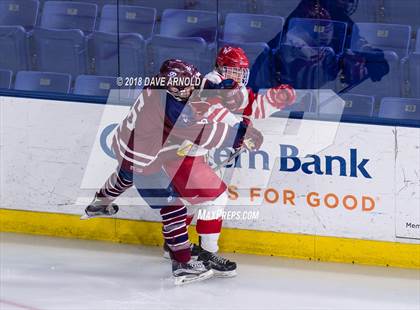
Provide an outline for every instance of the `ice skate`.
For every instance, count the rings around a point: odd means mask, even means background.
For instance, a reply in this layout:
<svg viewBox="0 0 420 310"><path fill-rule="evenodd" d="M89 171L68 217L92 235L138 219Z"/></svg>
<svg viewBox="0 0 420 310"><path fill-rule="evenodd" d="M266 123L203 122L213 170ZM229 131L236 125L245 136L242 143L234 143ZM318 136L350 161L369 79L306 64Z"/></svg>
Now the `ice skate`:
<svg viewBox="0 0 420 310"><path fill-rule="evenodd" d="M186 263L182 263L172 260L172 269L174 281L174 285L182 285L205 280L210 278L214 275L213 271L208 264L202 262L190 260L190 261Z"/></svg>
<svg viewBox="0 0 420 310"><path fill-rule="evenodd" d="M209 265L214 272L214 277L233 277L237 275L237 266L235 262L230 261L227 259L205 250L199 247L200 251L198 256L197 261L209 264Z"/></svg>
<svg viewBox="0 0 420 310"><path fill-rule="evenodd" d="M87 206L85 210L85 214L81 216L80 220L85 220L93 218L104 217L109 217L114 215L118 212L119 208L116 204L112 203L108 204L104 203L102 200L95 196L95 197L91 204Z"/></svg>

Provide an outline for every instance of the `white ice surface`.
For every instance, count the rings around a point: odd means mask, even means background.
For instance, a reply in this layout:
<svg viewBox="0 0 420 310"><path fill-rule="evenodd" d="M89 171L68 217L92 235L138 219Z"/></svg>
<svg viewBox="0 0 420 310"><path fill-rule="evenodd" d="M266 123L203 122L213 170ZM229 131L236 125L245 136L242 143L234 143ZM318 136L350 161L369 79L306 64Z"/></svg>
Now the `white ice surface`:
<svg viewBox="0 0 420 310"><path fill-rule="evenodd" d="M226 279L213 279L180 287L174 287L170 278L170 263L163 259L159 248L134 246L101 242L63 239L25 235L1 234L0 261L1 267L0 310L13 310L110 309L114 310L143 309L311 309L420 309L420 271L399 269L324 263L268 257L232 254L225 255L239 263L239 274L236 278Z"/></svg>

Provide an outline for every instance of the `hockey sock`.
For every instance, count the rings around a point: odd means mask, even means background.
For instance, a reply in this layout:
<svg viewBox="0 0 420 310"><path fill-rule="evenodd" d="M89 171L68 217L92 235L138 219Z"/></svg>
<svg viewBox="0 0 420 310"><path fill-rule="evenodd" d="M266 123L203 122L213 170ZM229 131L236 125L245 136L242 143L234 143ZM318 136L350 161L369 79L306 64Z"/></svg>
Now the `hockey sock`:
<svg viewBox="0 0 420 310"><path fill-rule="evenodd" d="M196 230L200 238L200 246L205 250L214 253L218 251L218 242L222 226L222 217L224 209L228 199L226 192L225 192L216 199L210 202L197 206L199 210L198 210Z"/></svg>
<svg viewBox="0 0 420 310"><path fill-rule="evenodd" d="M117 174L115 171L108 179L103 186L97 193L96 196L109 202L111 202L114 200L123 193L129 188L133 185L133 181L125 178L120 174Z"/></svg>
<svg viewBox="0 0 420 310"><path fill-rule="evenodd" d="M187 208L182 205L180 206L173 206L165 207L160 210L160 213L162 217L162 223L163 225L162 230L163 236L168 247L171 258L183 263L188 262L191 258L191 253L187 227L186 223L187 213Z"/></svg>

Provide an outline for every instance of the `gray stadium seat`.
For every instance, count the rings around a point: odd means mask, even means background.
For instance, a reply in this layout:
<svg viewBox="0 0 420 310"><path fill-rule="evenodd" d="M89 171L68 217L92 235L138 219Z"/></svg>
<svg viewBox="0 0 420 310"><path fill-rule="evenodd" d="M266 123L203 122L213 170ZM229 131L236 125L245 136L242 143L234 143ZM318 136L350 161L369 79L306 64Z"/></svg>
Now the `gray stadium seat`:
<svg viewBox="0 0 420 310"><path fill-rule="evenodd" d="M145 41L140 34L136 34L132 33L128 34L120 34L118 42L118 37L116 33L94 32L89 39L89 57L94 59L94 71L96 75L103 76L117 76L119 75L125 77L145 77L146 53L146 45ZM120 54L118 58L118 50ZM120 65L120 71L118 69Z"/></svg>
<svg viewBox="0 0 420 310"><path fill-rule="evenodd" d="M380 109L378 115L379 117L384 118L402 120L415 120L420 122L420 99L400 98L394 98L383 98L381 102Z"/></svg>
<svg viewBox="0 0 420 310"><path fill-rule="evenodd" d="M353 94L345 94L340 96L345 102L343 113L343 115L361 116L368 117L372 117L374 112L375 100L374 96L368 96Z"/></svg>
<svg viewBox="0 0 420 310"><path fill-rule="evenodd" d="M273 39L280 31L281 33L284 23L284 18L277 16L259 15L253 14L235 13L227 14L223 32L223 40L232 42L243 43L264 42L266 43Z"/></svg>
<svg viewBox="0 0 420 310"><path fill-rule="evenodd" d="M401 97L401 81L400 74L401 74L399 58L395 52L389 51L385 51L385 58L388 63L390 67L390 72L382 78L382 80L378 82L374 82L369 79L365 81L351 90L351 93L364 95L371 96L375 96L376 99L380 101L384 97Z"/></svg>
<svg viewBox="0 0 420 310"><path fill-rule="evenodd" d="M211 70L214 63L215 56L209 48L203 38L178 38L155 35L150 41L148 45L148 56L151 63L150 69L148 73L151 75L157 74L162 63L167 59L176 58L182 59L194 65L202 72L208 72Z"/></svg>
<svg viewBox="0 0 420 310"><path fill-rule="evenodd" d="M217 15L215 12L192 10L188 10L168 9L163 12L160 31L161 35L173 37L189 38L196 37L203 38L206 42L211 43L216 40L217 26Z"/></svg>
<svg viewBox="0 0 420 310"><path fill-rule="evenodd" d="M51 29L79 29L85 32L92 32L95 28L95 24L98 12L98 8L96 4L79 2L63 1L46 1L43 8L41 23L41 27Z"/></svg>
<svg viewBox="0 0 420 310"><path fill-rule="evenodd" d="M363 49L365 41L360 41L364 39L373 47L381 49L385 51L394 51L400 58L406 57L408 54L411 37L411 27L407 25L380 24L376 23L357 23L357 27L359 28L361 39L356 36L352 36L351 49L358 51Z"/></svg>
<svg viewBox="0 0 420 310"><path fill-rule="evenodd" d="M14 90L35 91L47 92L64 93L69 93L70 89L71 81L71 76L68 74L56 73L32 71L19 71L16 76Z"/></svg>
<svg viewBox="0 0 420 310"><path fill-rule="evenodd" d="M35 0L2 0L0 3L0 25L17 26L22 26L28 30L32 29L35 25L37 21L38 14L39 8L39 1Z"/></svg>
<svg viewBox="0 0 420 310"><path fill-rule="evenodd" d="M117 89L116 81L116 77L103 76L85 75L81 75L76 78L75 85L73 93L80 95L96 96L107 97L111 89Z"/></svg>
<svg viewBox="0 0 420 310"><path fill-rule="evenodd" d="M63 30L41 29L34 29L32 37L32 50L35 56L34 59L34 63L36 70L47 72L57 72L70 74L74 77L83 74L87 73L87 49L85 36L81 30Z"/></svg>
<svg viewBox="0 0 420 310"><path fill-rule="evenodd" d="M117 5L105 5L103 8L98 30L102 32L108 32L117 33L118 30L121 33L138 33L142 35L144 39L148 39L153 33L156 20L156 9L152 8L135 6L126 6L120 5L119 10L119 15L120 17L118 21L119 25L117 23Z"/></svg>
<svg viewBox="0 0 420 310"><path fill-rule="evenodd" d="M28 58L27 39L27 35L24 28L21 26L0 26L0 69L5 69L14 71L14 72L28 69Z"/></svg>

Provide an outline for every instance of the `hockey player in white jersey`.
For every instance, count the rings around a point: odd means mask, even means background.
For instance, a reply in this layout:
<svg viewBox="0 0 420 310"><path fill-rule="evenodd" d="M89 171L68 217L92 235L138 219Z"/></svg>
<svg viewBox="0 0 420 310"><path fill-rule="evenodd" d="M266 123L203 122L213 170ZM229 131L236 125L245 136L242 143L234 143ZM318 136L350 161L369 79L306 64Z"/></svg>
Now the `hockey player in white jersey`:
<svg viewBox="0 0 420 310"><path fill-rule="evenodd" d="M237 118L234 119L232 113L239 114L246 119L260 119L268 117L272 114L289 106L295 103L296 99L296 91L289 85L284 84L256 93L247 86L250 69L250 65L249 60L244 50L239 47L227 46L223 46L220 50L217 56L214 70L204 76L206 79L215 85L224 89L221 96L209 96L208 101L208 111L205 115L210 119L208 120L230 123L237 122Z"/></svg>

